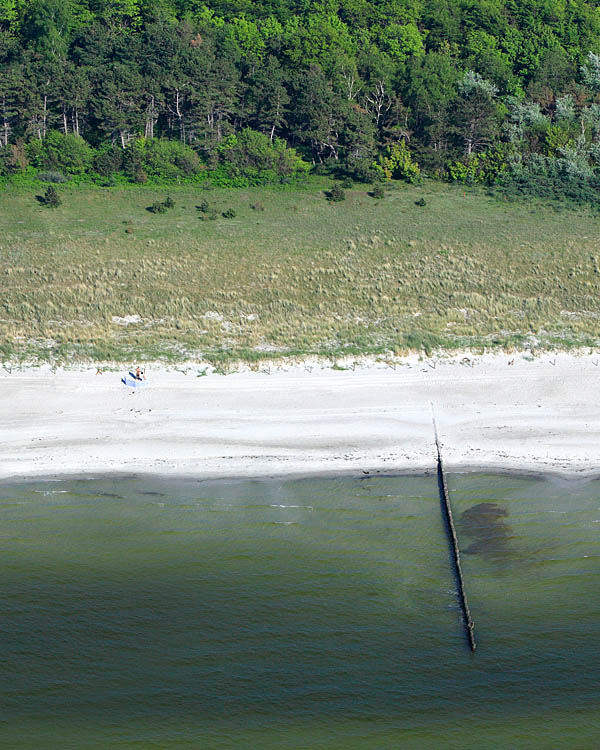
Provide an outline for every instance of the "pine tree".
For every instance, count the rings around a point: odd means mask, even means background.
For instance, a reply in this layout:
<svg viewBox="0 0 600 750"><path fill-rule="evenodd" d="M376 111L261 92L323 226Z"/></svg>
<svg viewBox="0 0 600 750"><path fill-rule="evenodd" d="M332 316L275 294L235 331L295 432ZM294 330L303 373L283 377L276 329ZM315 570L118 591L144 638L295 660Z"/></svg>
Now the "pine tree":
<svg viewBox="0 0 600 750"><path fill-rule="evenodd" d="M49 207L54 208L58 207L62 202L57 190L54 186L50 185L45 192L43 201L45 205Z"/></svg>

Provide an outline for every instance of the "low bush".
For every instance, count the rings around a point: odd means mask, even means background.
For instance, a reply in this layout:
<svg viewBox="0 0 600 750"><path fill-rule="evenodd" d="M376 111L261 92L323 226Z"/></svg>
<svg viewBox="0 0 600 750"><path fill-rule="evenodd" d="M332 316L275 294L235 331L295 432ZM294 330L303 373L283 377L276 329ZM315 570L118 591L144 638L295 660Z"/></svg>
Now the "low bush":
<svg viewBox="0 0 600 750"><path fill-rule="evenodd" d="M37 179L44 182L60 184L61 183L66 183L67 179L61 172L53 171L44 171L37 174Z"/></svg>
<svg viewBox="0 0 600 750"><path fill-rule="evenodd" d="M327 199L331 202L337 202L345 200L346 197L344 189L338 184L334 184L330 191L326 195Z"/></svg>
<svg viewBox="0 0 600 750"><path fill-rule="evenodd" d="M103 177L111 177L119 172L123 166L123 149L117 146L110 144L105 144L99 148L94 158L94 167L96 172Z"/></svg>
<svg viewBox="0 0 600 750"><path fill-rule="evenodd" d="M385 153L380 159L380 166L384 174L387 179L401 179L414 184L421 180L419 165L413 159L405 140L399 142L387 147Z"/></svg>
<svg viewBox="0 0 600 750"><path fill-rule="evenodd" d="M26 153L26 148L24 142L19 138L16 143L4 146L0 146L0 176L6 176L21 173L27 169L29 162Z"/></svg>
<svg viewBox="0 0 600 750"><path fill-rule="evenodd" d="M49 207L54 208L58 207L62 202L57 190L54 186L50 185L45 192L42 201L43 204Z"/></svg>
<svg viewBox="0 0 600 750"><path fill-rule="evenodd" d="M146 209L152 213L158 214L166 213L167 209L164 202L156 201L150 206Z"/></svg>
<svg viewBox="0 0 600 750"><path fill-rule="evenodd" d="M600 204L600 176L593 171L582 170L577 162L564 158L552 158L534 154L527 159L513 163L509 167L500 177L496 185L492 188L494 193L508 200L516 200L522 196L534 196L547 199L565 199L577 205L589 204L596 205Z"/></svg>
<svg viewBox="0 0 600 750"><path fill-rule="evenodd" d="M497 182L508 169L508 146L503 145L479 154L473 154L469 157L451 163L448 168L449 178L453 181L469 185L477 183L491 185Z"/></svg>
<svg viewBox="0 0 600 750"><path fill-rule="evenodd" d="M42 170L54 170L63 172L69 175L82 175L88 172L92 165L94 152L91 146L82 138L73 134L67 134L56 131L51 131L41 140L34 140L27 144L26 149L27 155L32 166Z"/></svg>
<svg viewBox="0 0 600 750"><path fill-rule="evenodd" d="M171 197L167 195L167 198L163 201L155 201L151 206L147 207L147 210L153 213L164 213L170 208L174 207L175 203Z"/></svg>
<svg viewBox="0 0 600 750"><path fill-rule="evenodd" d="M232 208L228 209L221 214L225 218L235 218L237 215L236 211Z"/></svg>
<svg viewBox="0 0 600 750"><path fill-rule="evenodd" d="M233 178L246 178L252 184L279 182L288 178L297 178L308 173L310 166L299 157L294 148L289 147L283 139L275 138L272 142L265 134L246 128L238 134L229 136L217 149L219 163L223 166L228 177Z"/></svg>
<svg viewBox="0 0 600 750"><path fill-rule="evenodd" d="M176 179L189 177L195 175L201 171L201 163L197 153L189 146L179 141L159 138L150 139L138 138L130 143L123 151L123 168L128 177L136 182L144 182L150 179Z"/></svg>

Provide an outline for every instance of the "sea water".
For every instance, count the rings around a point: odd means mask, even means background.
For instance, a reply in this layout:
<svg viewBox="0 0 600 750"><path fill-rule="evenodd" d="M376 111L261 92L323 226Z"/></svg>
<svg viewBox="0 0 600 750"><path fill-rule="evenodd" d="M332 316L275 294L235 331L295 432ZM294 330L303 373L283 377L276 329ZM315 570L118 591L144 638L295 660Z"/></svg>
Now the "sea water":
<svg viewBox="0 0 600 750"><path fill-rule="evenodd" d="M600 745L600 483L466 473L448 477L478 647L474 655L468 651L434 476L216 482L107 477L3 485L0 489L0 748L20 749L155 748L325 748L336 750L395 748L564 748L587 750Z"/></svg>

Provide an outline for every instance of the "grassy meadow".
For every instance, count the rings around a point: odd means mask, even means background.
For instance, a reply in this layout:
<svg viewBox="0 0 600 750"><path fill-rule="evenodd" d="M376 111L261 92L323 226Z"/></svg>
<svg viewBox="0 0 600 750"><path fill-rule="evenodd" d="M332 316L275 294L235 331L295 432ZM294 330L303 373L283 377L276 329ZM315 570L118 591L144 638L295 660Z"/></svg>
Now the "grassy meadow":
<svg viewBox="0 0 600 750"><path fill-rule="evenodd" d="M0 194L0 360L69 362L77 360L115 361L200 359L210 361L256 360L262 357L358 354L458 348L595 346L600 341L600 218L590 209L574 210L531 202L506 203L484 194L436 183L388 186L384 199L373 199L364 186L346 190L346 200L330 204L325 198L323 181L286 189L109 188L59 186L63 204L54 210L38 203L34 191L5 188ZM176 205L165 213L152 213L146 208L170 194ZM214 221L197 208L204 200L218 215ZM221 216L231 207L236 215L232 219Z"/></svg>

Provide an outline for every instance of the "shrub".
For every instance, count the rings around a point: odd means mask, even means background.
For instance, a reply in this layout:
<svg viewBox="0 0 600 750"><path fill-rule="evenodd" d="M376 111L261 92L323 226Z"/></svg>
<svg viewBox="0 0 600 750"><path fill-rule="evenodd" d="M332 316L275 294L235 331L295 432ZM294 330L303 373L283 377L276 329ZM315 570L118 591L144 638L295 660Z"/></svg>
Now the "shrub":
<svg viewBox="0 0 600 750"><path fill-rule="evenodd" d="M377 199L381 199L384 197L385 193L384 188L379 184L378 184L374 186L374 187L371 194L373 198Z"/></svg>
<svg viewBox="0 0 600 750"><path fill-rule="evenodd" d="M147 208L147 210L153 213L164 213L170 208L174 207L175 203L171 197L167 195L167 198L163 201L155 201L152 205Z"/></svg>
<svg viewBox="0 0 600 750"><path fill-rule="evenodd" d="M342 188L347 189L352 189L354 185L353 181L350 177L346 177L340 184Z"/></svg>
<svg viewBox="0 0 600 750"><path fill-rule="evenodd" d="M380 164L387 179L402 179L412 183L418 182L420 178L420 169L417 163L413 161L409 150L405 140L399 142L387 147L385 154L380 160Z"/></svg>
<svg viewBox="0 0 600 750"><path fill-rule="evenodd" d="M184 176L191 176L198 173L201 169L201 164L198 155L190 148L188 152L182 153L175 156L174 163L181 171Z"/></svg>
<svg viewBox="0 0 600 750"><path fill-rule="evenodd" d="M132 181L139 182L136 178L139 174L143 173L142 154L141 149L136 148L135 143L122 150L122 168L125 175ZM145 181L147 180L147 176L145 176Z"/></svg>
<svg viewBox="0 0 600 750"><path fill-rule="evenodd" d="M338 184L334 184L331 190L327 194L327 199L331 202L337 202L345 200L346 195L342 187Z"/></svg>
<svg viewBox="0 0 600 750"><path fill-rule="evenodd" d="M551 158L536 154L531 154L525 159L512 162L498 180L495 190L508 200L524 195L532 195L549 199L566 199L580 205L585 203L596 204L600 203L600 178L593 173L587 175L578 163L566 158Z"/></svg>
<svg viewBox="0 0 600 750"><path fill-rule="evenodd" d="M217 152L220 163L225 166L227 174L231 177L246 177L255 182L275 182L287 177L298 177L306 174L310 168L284 140L275 137L272 143L268 136L262 133L246 128L236 135L229 136L218 148Z"/></svg>
<svg viewBox="0 0 600 750"><path fill-rule="evenodd" d="M196 152L190 147L177 140L159 139L144 140L144 169L150 177L187 177L200 172L200 160Z"/></svg>
<svg viewBox="0 0 600 750"><path fill-rule="evenodd" d="M145 181L149 178L161 178L174 179L191 176L198 173L201 168L200 159L193 149L180 141L156 138L152 139L138 138L130 143L123 152L124 170L128 177L137 182Z"/></svg>
<svg viewBox="0 0 600 750"><path fill-rule="evenodd" d="M149 207L148 206L148 210L153 213L164 213L167 211L167 207L166 207L164 202L156 201Z"/></svg>
<svg viewBox="0 0 600 750"><path fill-rule="evenodd" d="M81 175L87 172L92 164L93 150L83 138L73 134L67 134L56 131L50 131L41 141L35 140L27 145L27 153L33 166L39 169L54 170L60 170L71 175Z"/></svg>
<svg viewBox="0 0 600 750"><path fill-rule="evenodd" d="M58 184L68 182L64 175L60 172L54 171L46 171L38 173L37 178L41 181L50 183L54 183Z"/></svg>
<svg viewBox="0 0 600 750"><path fill-rule="evenodd" d="M507 159L508 155L505 145L478 154L474 154L462 160L456 161L449 165L448 172L451 180L467 184L483 183L491 185L498 181L507 168Z"/></svg>
<svg viewBox="0 0 600 750"><path fill-rule="evenodd" d="M123 149L117 146L111 144L107 144L99 149L94 158L94 168L97 173L104 177L110 177L120 171L123 166Z"/></svg>
<svg viewBox="0 0 600 750"><path fill-rule="evenodd" d="M57 190L54 186L50 185L45 192L43 198L43 202L47 207L55 208L59 206L62 202Z"/></svg>
<svg viewBox="0 0 600 750"><path fill-rule="evenodd" d="M25 146L22 140L17 140L16 144L9 144L4 147L0 147L0 176L4 176L25 171L29 164Z"/></svg>
<svg viewBox="0 0 600 750"><path fill-rule="evenodd" d="M385 175L380 164L372 161L372 159L368 157L364 157L358 160L354 160L353 165L353 175L355 179L363 183L370 184L385 179Z"/></svg>
<svg viewBox="0 0 600 750"><path fill-rule="evenodd" d="M37 169L44 169L44 153L43 144L40 139L35 139L27 143L25 147L27 158L31 166Z"/></svg>
<svg viewBox="0 0 600 750"><path fill-rule="evenodd" d="M228 209L221 214L225 218L235 218L237 215L236 211L232 208Z"/></svg>
<svg viewBox="0 0 600 750"><path fill-rule="evenodd" d="M426 206L426 202L424 198L421 198L416 201L415 200L415 205L422 207Z"/></svg>
<svg viewBox="0 0 600 750"><path fill-rule="evenodd" d="M207 200L203 200L197 207L198 210L203 213L207 213L209 210L209 204Z"/></svg>

